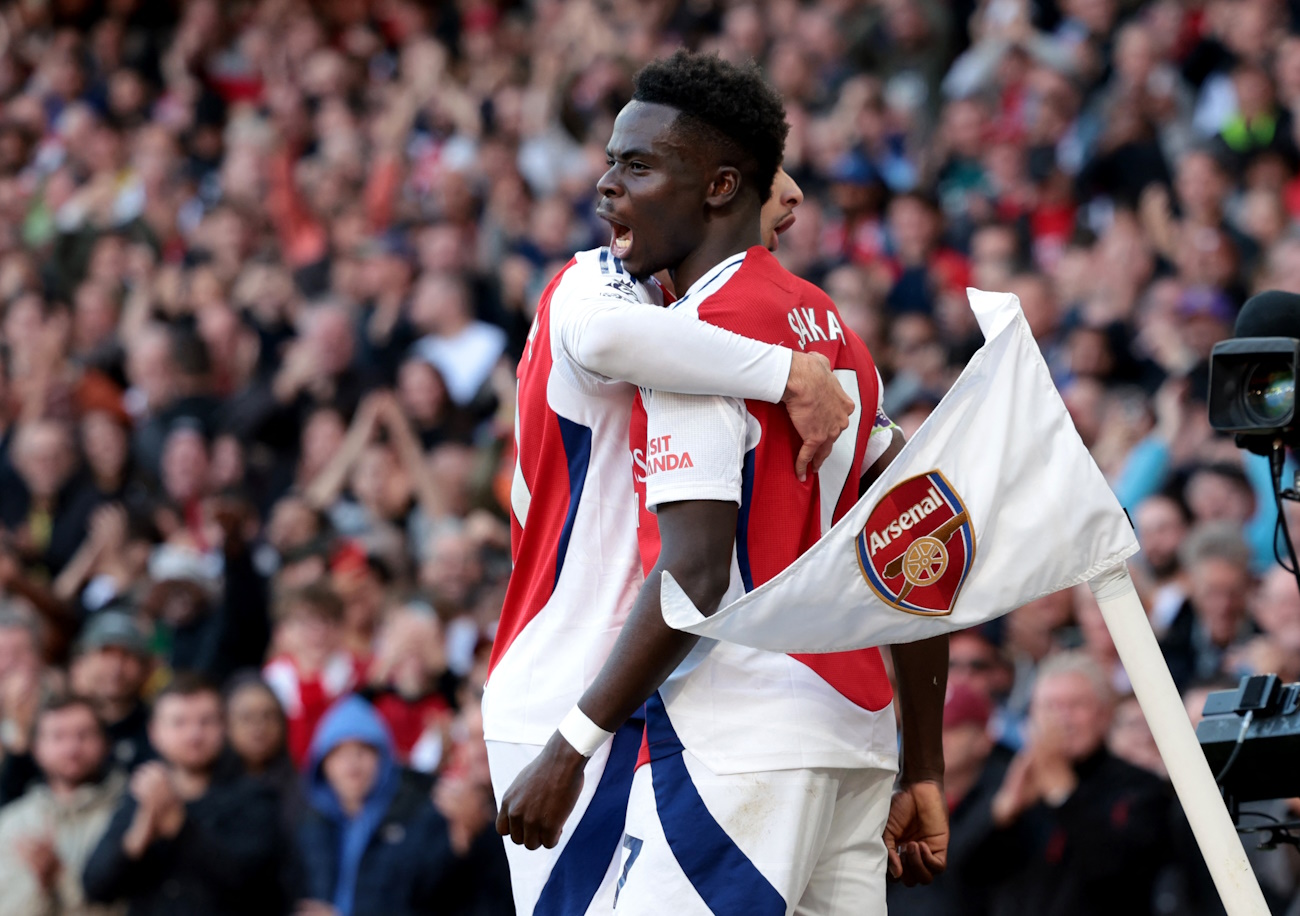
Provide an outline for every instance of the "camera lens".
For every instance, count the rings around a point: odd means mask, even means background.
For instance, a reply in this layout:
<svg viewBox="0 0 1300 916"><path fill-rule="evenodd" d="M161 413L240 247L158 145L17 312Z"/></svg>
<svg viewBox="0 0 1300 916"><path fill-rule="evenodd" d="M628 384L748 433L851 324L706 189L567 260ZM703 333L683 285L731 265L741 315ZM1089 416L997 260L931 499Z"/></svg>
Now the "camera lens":
<svg viewBox="0 0 1300 916"><path fill-rule="evenodd" d="M1294 408L1296 383L1293 367L1288 363L1270 362L1256 364L1250 371L1242 396L1245 409L1251 419L1263 426L1274 425L1286 421Z"/></svg>

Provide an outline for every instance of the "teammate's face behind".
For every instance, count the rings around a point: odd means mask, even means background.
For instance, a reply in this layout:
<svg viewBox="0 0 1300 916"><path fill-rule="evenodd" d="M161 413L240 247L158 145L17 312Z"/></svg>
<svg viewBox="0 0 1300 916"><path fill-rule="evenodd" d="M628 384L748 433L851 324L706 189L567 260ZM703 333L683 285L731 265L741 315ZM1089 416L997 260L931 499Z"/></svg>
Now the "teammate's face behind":
<svg viewBox="0 0 1300 916"><path fill-rule="evenodd" d="M794 211L803 201L804 195L796 181L781 167L776 171L771 194L761 209L762 237L764 246L770 251L775 252L779 246L779 236L793 226L796 220Z"/></svg>
<svg viewBox="0 0 1300 916"><path fill-rule="evenodd" d="M610 249L634 277L643 278L678 265L702 242L711 171L701 150L693 149L673 127L679 111L669 106L634 101L625 106L616 119L607 150L608 169L596 186L601 198L596 214L612 225Z"/></svg>

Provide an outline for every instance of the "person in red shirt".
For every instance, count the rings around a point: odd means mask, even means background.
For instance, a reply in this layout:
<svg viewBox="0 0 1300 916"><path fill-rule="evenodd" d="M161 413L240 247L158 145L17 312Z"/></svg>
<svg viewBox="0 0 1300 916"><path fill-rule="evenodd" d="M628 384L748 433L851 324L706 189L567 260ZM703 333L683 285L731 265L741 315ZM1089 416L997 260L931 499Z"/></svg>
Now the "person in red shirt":
<svg viewBox="0 0 1300 916"><path fill-rule="evenodd" d="M288 746L291 757L300 767L305 760L317 723L336 700L351 692L362 679L363 669L358 659L344 647L342 627L343 606L337 594L325 584L314 584L288 595L284 600L274 641L278 651L263 669L264 678L284 708L288 724Z"/></svg>
<svg viewBox="0 0 1300 916"><path fill-rule="evenodd" d="M423 772L433 772L444 757L443 735L453 717L448 692L455 680L448 673L442 626L431 608L410 604L388 613L376 637L374 658L369 666L368 685L364 692L391 730L398 763Z"/></svg>

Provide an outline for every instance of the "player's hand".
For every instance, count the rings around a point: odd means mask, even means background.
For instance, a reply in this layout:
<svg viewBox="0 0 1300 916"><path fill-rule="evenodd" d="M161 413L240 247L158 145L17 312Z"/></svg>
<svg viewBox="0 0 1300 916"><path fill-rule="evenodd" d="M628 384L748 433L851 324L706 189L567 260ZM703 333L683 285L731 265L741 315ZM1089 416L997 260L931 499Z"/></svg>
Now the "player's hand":
<svg viewBox="0 0 1300 916"><path fill-rule="evenodd" d="M815 473L830 453L836 439L848 426L855 404L832 373L829 360L822 354L795 352L793 356L783 403L803 443L796 462L796 474L800 481L805 480L809 471Z"/></svg>
<svg viewBox="0 0 1300 916"><path fill-rule="evenodd" d="M893 796L884 836L888 857L888 872L891 879L900 880L907 886L930 883L945 870L949 838L949 827L947 806L942 787L934 781L919 781L902 787Z"/></svg>
<svg viewBox="0 0 1300 916"><path fill-rule="evenodd" d="M557 731L539 756L519 774L504 796L496 823L498 833L531 850L541 847L552 848L558 843L564 824L575 805L583 785L586 760Z"/></svg>

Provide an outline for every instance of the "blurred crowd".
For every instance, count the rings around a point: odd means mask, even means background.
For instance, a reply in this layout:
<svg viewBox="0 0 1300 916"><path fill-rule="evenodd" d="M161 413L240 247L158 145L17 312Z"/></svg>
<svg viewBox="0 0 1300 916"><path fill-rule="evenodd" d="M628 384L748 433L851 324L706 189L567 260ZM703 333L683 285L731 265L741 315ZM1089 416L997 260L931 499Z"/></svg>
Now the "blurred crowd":
<svg viewBox="0 0 1300 916"><path fill-rule="evenodd" d="M1300 592L1274 564L1278 523L1268 466L1209 429L1206 358L1252 291L1300 287L1300 4L1283 0L325 0L24 0L0 11L0 914L498 914L512 911L477 708L509 566L514 371L542 288L572 253L608 241L592 210L609 131L638 65L683 44L759 64L785 98L791 129L785 164L806 196L777 253L786 267L823 286L881 366L887 410L910 434L924 419L980 342L965 287L1015 291L1078 429L1132 517L1143 548L1133 567L1164 653L1194 720L1207 692L1259 671L1300 680ZM944 734L954 831L948 874L927 890L890 890L899 911L950 916L1216 914L1217 905L1095 602L1085 588L1050 596L953 641ZM1274 912L1300 914L1300 856L1281 850L1254 855ZM1259 814L1284 819L1297 813L1280 801Z"/></svg>

